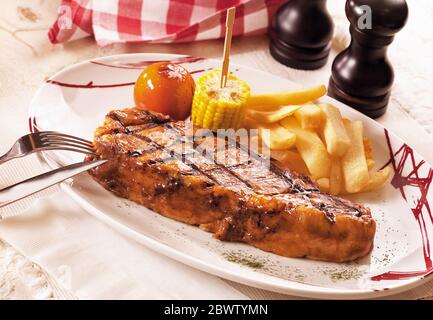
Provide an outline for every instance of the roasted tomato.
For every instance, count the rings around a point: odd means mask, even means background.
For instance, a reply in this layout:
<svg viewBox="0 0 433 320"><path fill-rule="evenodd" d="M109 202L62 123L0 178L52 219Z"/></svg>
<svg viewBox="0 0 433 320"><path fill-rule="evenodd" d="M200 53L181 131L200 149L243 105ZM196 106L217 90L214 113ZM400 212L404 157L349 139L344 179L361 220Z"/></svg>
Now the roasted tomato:
<svg viewBox="0 0 433 320"><path fill-rule="evenodd" d="M141 73L136 82L134 90L134 96L136 107L157 112L168 115L175 120L184 120L190 115L193 96L195 88L195 83L190 73L183 67L177 64L166 62L151 64Z"/></svg>

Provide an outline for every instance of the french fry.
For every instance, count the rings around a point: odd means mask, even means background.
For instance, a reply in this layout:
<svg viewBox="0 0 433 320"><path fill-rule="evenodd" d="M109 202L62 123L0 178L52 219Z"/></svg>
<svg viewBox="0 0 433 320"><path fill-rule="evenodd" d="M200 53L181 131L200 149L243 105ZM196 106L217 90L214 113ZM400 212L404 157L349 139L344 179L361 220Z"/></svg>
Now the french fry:
<svg viewBox="0 0 433 320"><path fill-rule="evenodd" d="M316 182L320 190L320 191L328 193L330 190L330 180L327 178L321 178L317 180L316 181Z"/></svg>
<svg viewBox="0 0 433 320"><path fill-rule="evenodd" d="M390 166L388 166L374 173L369 175L369 178L367 183L361 190L361 192L365 192L372 191L379 188L384 185L391 175L392 171Z"/></svg>
<svg viewBox="0 0 433 320"><path fill-rule="evenodd" d="M367 159L373 159L373 153L371 144L370 140L366 137L363 137L363 141L365 153Z"/></svg>
<svg viewBox="0 0 433 320"><path fill-rule="evenodd" d="M373 169L376 163L375 160L367 158L366 160L368 169L369 171Z"/></svg>
<svg viewBox="0 0 433 320"><path fill-rule="evenodd" d="M364 148L366 157L367 165L367 166L370 171L374 167L376 162L375 161L373 157L373 152L370 140L366 137L364 137L363 140Z"/></svg>
<svg viewBox="0 0 433 320"><path fill-rule="evenodd" d="M280 108L275 111L271 112L251 111L247 111L247 116L258 122L266 124L270 123L274 123L279 121L291 115L297 110L302 107L300 106L291 105L289 106L285 106Z"/></svg>
<svg viewBox="0 0 433 320"><path fill-rule="evenodd" d="M326 87L323 85L301 90L283 92L279 92L263 94L257 94L251 95L247 103L247 107L250 109L253 109L257 111L272 111L275 107L289 105L300 105L318 99L326 94Z"/></svg>
<svg viewBox="0 0 433 320"><path fill-rule="evenodd" d="M304 174L305 175L309 175L309 173L308 169L305 164L305 163L299 153L293 150L271 150L270 152L271 158L275 159L280 162L283 166L298 173Z"/></svg>
<svg viewBox="0 0 433 320"><path fill-rule="evenodd" d="M361 121L357 121L344 124L350 140L350 147L341 159L341 164L344 180L345 188L347 192L352 193L360 192L364 186L369 182L369 174L365 154L363 140L363 127Z"/></svg>
<svg viewBox="0 0 433 320"><path fill-rule="evenodd" d="M350 144L350 140L345 128L339 109L331 105L327 104L319 104L320 108L322 109L326 116L325 123L323 129L323 136L325 140L327 148L329 154L336 157L340 157L344 155L348 149Z"/></svg>
<svg viewBox="0 0 433 320"><path fill-rule="evenodd" d="M325 177L329 177L331 162L325 146L321 139L319 137L317 133L312 130L302 129L295 118L289 117L280 122L283 126L296 135L296 140L295 144L298 151L305 163L313 179L319 179Z"/></svg>
<svg viewBox="0 0 433 320"><path fill-rule="evenodd" d="M340 158L333 158L331 162L330 179L329 177L330 182L329 193L333 195L337 195L341 192L342 186L342 179L343 179L342 175L341 166L341 162Z"/></svg>
<svg viewBox="0 0 433 320"><path fill-rule="evenodd" d="M292 148L295 144L296 139L296 135L285 128L278 123L263 127L265 126L259 126L259 133L260 137L269 149L274 150L286 150Z"/></svg>
<svg viewBox="0 0 433 320"><path fill-rule="evenodd" d="M285 161L286 157L288 157L288 154L289 150L270 150L270 156L271 158L276 160L282 163L283 162Z"/></svg>
<svg viewBox="0 0 433 320"><path fill-rule="evenodd" d="M255 119L249 116L249 114L247 113L244 119L243 125L241 127L248 129L253 129L258 127L259 126L259 122Z"/></svg>
<svg viewBox="0 0 433 320"><path fill-rule="evenodd" d="M315 129L321 126L325 119L325 114L317 105L313 104L305 104L300 107L300 109L296 110L294 114L295 117L303 129Z"/></svg>
<svg viewBox="0 0 433 320"><path fill-rule="evenodd" d="M342 118L343 124L346 125L351 123L352 121L346 118Z"/></svg>

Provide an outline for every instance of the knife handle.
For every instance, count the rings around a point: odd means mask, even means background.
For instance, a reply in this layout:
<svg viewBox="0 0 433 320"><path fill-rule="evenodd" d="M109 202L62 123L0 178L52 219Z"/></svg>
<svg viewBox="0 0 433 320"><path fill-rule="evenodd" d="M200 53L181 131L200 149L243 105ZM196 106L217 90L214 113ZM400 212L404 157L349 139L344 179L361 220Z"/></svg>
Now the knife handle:
<svg viewBox="0 0 433 320"><path fill-rule="evenodd" d="M33 194L48 188L67 179L105 163L108 160L96 160L94 161L77 163L58 168L53 170L19 182L13 185L7 187L0 190L0 208L15 202Z"/></svg>

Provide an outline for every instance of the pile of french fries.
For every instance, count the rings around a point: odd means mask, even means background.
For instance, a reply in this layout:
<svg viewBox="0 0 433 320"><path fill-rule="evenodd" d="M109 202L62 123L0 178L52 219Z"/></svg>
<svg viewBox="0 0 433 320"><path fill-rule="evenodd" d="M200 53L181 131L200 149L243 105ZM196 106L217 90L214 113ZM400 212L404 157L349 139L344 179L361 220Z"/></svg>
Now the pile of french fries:
<svg viewBox="0 0 433 320"><path fill-rule="evenodd" d="M386 167L376 172L370 172L375 165L370 141L365 136L362 121L351 121L342 117L338 108L329 104L313 102L327 93L324 85L298 91L256 95L252 95L248 103L248 109L244 125L249 128L257 128L259 132L259 137L270 150L271 157L279 161L286 167L297 172L310 176L318 185L321 191L335 195L342 194L350 194L371 191L384 185L392 173L390 167Z"/></svg>

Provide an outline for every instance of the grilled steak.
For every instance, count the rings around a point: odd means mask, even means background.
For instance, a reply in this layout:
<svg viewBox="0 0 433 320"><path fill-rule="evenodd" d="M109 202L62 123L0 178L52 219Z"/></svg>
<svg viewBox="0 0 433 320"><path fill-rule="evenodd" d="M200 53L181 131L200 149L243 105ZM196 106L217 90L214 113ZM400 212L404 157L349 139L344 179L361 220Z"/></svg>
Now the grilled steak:
<svg viewBox="0 0 433 320"><path fill-rule="evenodd" d="M267 166L263 156L255 154L251 155L243 144L224 142L226 147L218 151L229 163L222 164L198 153L195 146L209 144L215 147L218 137L208 136L192 143L192 137L186 133L184 121L176 122L165 116L132 108L113 111L107 115L104 124L96 129L94 141L97 151L97 158L110 159L106 164L91 170L91 175L103 186L117 195L139 203L163 215L189 224L198 225L203 229L214 233L219 240L245 242L263 250L290 257L300 257L339 262L354 260L369 253L372 248L375 231L375 223L368 208L337 197L320 192L317 187L308 177L284 169L274 160Z"/></svg>

